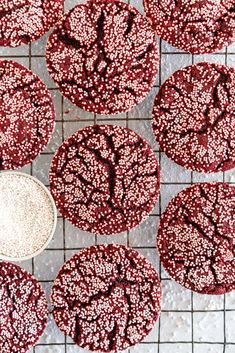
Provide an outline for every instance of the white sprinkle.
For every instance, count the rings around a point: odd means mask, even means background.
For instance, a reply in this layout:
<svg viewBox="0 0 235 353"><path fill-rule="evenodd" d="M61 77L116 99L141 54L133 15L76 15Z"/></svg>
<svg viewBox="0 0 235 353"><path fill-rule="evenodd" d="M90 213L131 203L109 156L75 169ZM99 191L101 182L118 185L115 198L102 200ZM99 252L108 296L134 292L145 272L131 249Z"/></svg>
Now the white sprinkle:
<svg viewBox="0 0 235 353"><path fill-rule="evenodd" d="M0 180L0 257L4 256L17 259L32 255L43 247L47 242L54 231L55 223L54 210L52 202L48 194L37 180L24 174L12 173L0 173Z"/></svg>

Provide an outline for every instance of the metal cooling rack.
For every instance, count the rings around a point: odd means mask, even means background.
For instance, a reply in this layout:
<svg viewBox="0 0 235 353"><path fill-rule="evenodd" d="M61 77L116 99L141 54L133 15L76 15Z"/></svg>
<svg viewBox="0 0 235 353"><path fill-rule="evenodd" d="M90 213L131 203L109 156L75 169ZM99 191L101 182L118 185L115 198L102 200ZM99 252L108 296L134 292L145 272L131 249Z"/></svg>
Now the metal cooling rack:
<svg viewBox="0 0 235 353"><path fill-rule="evenodd" d="M74 106L67 100L63 98L49 77L46 69L44 55L47 36L30 45L14 49L0 48L0 57L18 61L38 74L48 86L53 96L56 109L56 129L49 146L29 165L21 170L35 176L48 186L48 173L51 160L55 151L64 139L83 126L95 123L106 123L122 125L131 128L149 141L155 152L161 166L161 194L154 211L146 221L134 230L113 236L95 236L79 230L66 221L59 214L56 233L48 248L40 255L34 259L19 264L38 278L46 291L48 299L52 282L65 260L84 247L105 242L119 242L136 249L145 255L153 264L161 276L164 297L160 319L150 335L140 344L124 353L235 353L235 293L217 297L198 295L182 288L168 277L161 265L155 247L157 226L160 216L170 199L187 186L197 182L206 181L225 181L231 183L235 183L235 170L230 172L207 175L187 171L173 163L159 150L151 131L151 112L153 101L159 87L171 73L182 67L201 61L208 61L235 66L235 45L231 46L218 54L208 55L191 55L177 50L161 40L159 42L161 57L158 77L154 86L145 101L128 113L115 116L103 116L87 113ZM31 352L40 353L86 353L85 350L77 348L70 339L62 335L53 321L52 315L50 315L48 326L43 336ZM65 11L82 1L78 0L65 0ZM143 13L142 0L127 0L133 5Z"/></svg>

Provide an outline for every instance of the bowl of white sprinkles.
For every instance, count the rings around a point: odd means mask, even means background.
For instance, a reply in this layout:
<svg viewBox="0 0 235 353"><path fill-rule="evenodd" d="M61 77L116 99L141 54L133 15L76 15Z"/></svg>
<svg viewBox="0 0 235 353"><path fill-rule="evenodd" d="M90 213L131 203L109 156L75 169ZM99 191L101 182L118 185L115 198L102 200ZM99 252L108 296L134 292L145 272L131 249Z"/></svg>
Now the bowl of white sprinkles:
<svg viewBox="0 0 235 353"><path fill-rule="evenodd" d="M19 172L0 172L0 258L9 261L20 261L29 259L41 253L47 246L51 240L55 231L57 220L57 211L52 196L45 186L38 180L30 175Z"/></svg>

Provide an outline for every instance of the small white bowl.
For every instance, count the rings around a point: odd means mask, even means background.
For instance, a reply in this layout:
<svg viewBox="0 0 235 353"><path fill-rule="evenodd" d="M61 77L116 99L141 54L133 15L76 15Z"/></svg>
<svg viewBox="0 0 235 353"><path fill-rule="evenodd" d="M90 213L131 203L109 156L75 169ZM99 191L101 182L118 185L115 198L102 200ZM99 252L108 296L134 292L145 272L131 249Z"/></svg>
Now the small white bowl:
<svg viewBox="0 0 235 353"><path fill-rule="evenodd" d="M48 237L47 241L45 242L43 246L33 253L22 257L11 257L1 254L1 248L0 251L0 259L8 261L23 261L28 260L38 255L43 252L43 251L48 245L52 239L55 232L56 227L57 223L57 211L54 200L51 194L47 188L46 188L42 182L41 182L36 178L28 174L16 171L2 171L0 172L0 176L1 178L1 174L5 174L12 175L12 174L20 176L31 179L32 180L40 186L40 187L47 195L51 205L53 213L53 224L51 232Z"/></svg>

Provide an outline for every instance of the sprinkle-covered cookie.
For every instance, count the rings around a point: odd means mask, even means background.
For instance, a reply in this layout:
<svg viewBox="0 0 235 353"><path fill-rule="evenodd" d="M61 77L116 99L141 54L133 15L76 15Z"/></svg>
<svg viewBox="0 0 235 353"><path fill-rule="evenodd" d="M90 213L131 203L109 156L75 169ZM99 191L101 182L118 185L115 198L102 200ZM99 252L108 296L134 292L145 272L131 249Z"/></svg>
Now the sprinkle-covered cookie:
<svg viewBox="0 0 235 353"><path fill-rule="evenodd" d="M154 83L158 71L159 55L155 34L148 22L135 8L119 0L98 0L89 1L85 4L79 4L65 14L57 24L48 41L46 56L49 73L58 86L61 93L79 107L87 111L102 114L115 114L125 112L143 100Z"/></svg>
<svg viewBox="0 0 235 353"><path fill-rule="evenodd" d="M220 65L203 62L185 68L176 72L167 80L160 89L155 101L153 111L153 132L162 149L166 154L170 158L185 168L200 172L204 172L208 173L225 171L235 167L235 118L234 114L235 108L235 69Z"/></svg>
<svg viewBox="0 0 235 353"><path fill-rule="evenodd" d="M13 264L6 262L0 262L0 345L0 349L1 353L26 353L31 347L35 345L45 328L47 321L48 313L46 297L42 288L35 278L25 270Z"/></svg>
<svg viewBox="0 0 235 353"><path fill-rule="evenodd" d="M199 293L206 294L223 294L235 289L235 252L234 248L235 240L235 215L234 211L235 205L235 187L225 183L200 183L188 188L179 193L170 203L161 217L157 240L158 251L163 265L169 274L179 283L183 286Z"/></svg>
<svg viewBox="0 0 235 353"><path fill-rule="evenodd" d="M107 352L124 350L131 346L136 344L143 340L153 327L160 314L161 298L161 285L157 273L151 264L139 253L122 245L100 245L84 249L67 261L60 271L55 281L52 289L51 300L54 307L53 312L56 323L63 333L71 337L78 346L92 351Z"/></svg>
<svg viewBox="0 0 235 353"><path fill-rule="evenodd" d="M0 62L0 170L17 169L31 162L39 154L49 141L54 129L54 108L52 98L46 86L37 75L30 71L26 68L16 62L4 60Z"/></svg>
<svg viewBox="0 0 235 353"><path fill-rule="evenodd" d="M235 13L234 0L182 0L178 1L166 0L144 0L144 6L146 15L149 19L158 36L174 46L185 51L196 54L211 53L217 52L229 45L235 40Z"/></svg>
<svg viewBox="0 0 235 353"><path fill-rule="evenodd" d="M63 11L64 0L1 0L0 5L0 46L16 47L23 44L28 44L31 42L36 40L48 31L55 23Z"/></svg>
<svg viewBox="0 0 235 353"><path fill-rule="evenodd" d="M147 218L154 207L158 196L160 184L159 166L153 151L147 142L134 132L127 128L111 125L92 125L78 131L60 146L53 159L50 174L50 188L56 204L62 215L80 229L99 234L110 234L122 232L131 229Z"/></svg>

